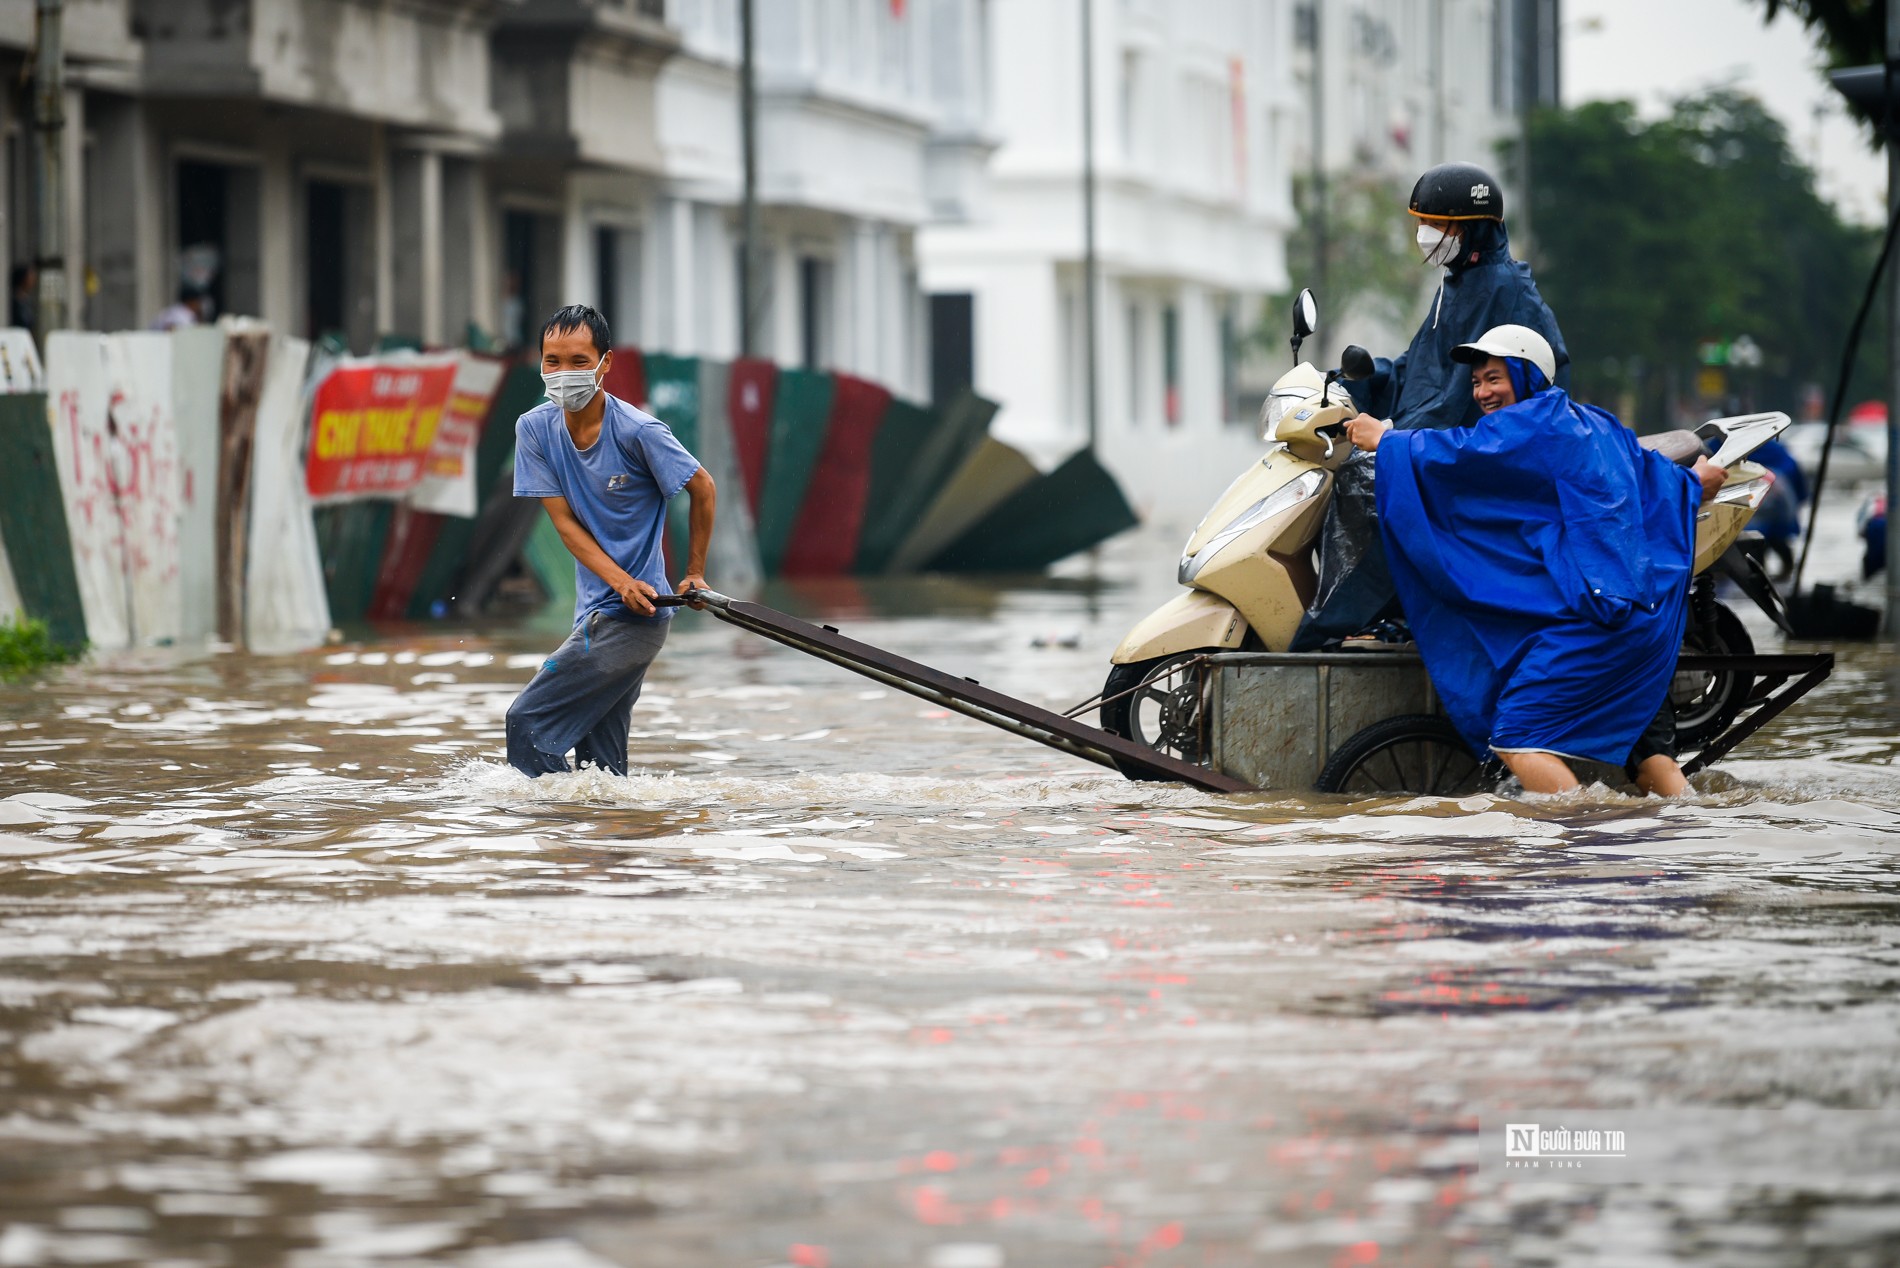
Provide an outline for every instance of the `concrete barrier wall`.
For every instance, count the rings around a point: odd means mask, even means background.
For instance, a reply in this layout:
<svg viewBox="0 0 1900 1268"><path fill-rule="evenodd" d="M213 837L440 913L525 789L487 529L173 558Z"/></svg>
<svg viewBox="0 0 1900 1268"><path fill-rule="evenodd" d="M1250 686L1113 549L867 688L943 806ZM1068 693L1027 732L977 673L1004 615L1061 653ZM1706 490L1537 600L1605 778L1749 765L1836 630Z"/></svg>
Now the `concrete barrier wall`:
<svg viewBox="0 0 1900 1268"><path fill-rule="evenodd" d="M0 332L0 401L11 385L44 383L44 395L15 395L0 421L46 460L46 471L19 470L14 512L0 515L0 529L35 543L26 556L9 540L0 560L0 616L17 607L103 649L222 639L261 651L288 651L322 643L333 624L480 613L511 574L530 572L551 602L572 602L572 563L537 506L511 497L514 420L542 399L537 366L467 360L455 394L472 384L494 394L460 410L461 463L415 465L451 475L339 498L332 481L340 422L312 418L349 393L324 390L339 370L400 372L432 358L340 359L248 319L168 333L56 332L41 366L21 332ZM769 576L903 571L1003 558L991 542L1043 536L1065 553L1124 526L1128 513L1113 484L1082 489L987 438L993 405L968 394L936 410L894 399L877 383L832 373L654 354L617 348L611 384L673 427L719 484L720 512L707 570L715 585L744 593ZM1097 515L1046 506L1036 493L1049 480L1063 485L1065 508L1079 496L1113 506ZM685 561L686 498L670 509L668 547L673 572ZM327 446L323 506L313 509L312 445ZM414 445L427 445L434 415L419 407L409 426ZM42 551L56 538L61 567L51 568ZM1007 551L1011 565L1053 553ZM381 454L360 448L350 460L376 462Z"/></svg>
<svg viewBox="0 0 1900 1268"><path fill-rule="evenodd" d="M8 549L23 610L50 621L66 642L84 641L101 650L154 645L191 645L216 636L278 650L319 644L329 633L307 497L302 496L304 426L303 373L309 345L273 334L258 322L240 322L173 332L55 332L47 341L39 418L9 416L9 426L26 429L17 444L43 443L51 461L59 505L58 524L44 507L15 515L15 532L35 537L33 557ZM17 367L23 359L13 340L0 335L0 360ZM62 577L70 577L77 615L64 611ZM34 473L23 469L17 479L30 485Z"/></svg>

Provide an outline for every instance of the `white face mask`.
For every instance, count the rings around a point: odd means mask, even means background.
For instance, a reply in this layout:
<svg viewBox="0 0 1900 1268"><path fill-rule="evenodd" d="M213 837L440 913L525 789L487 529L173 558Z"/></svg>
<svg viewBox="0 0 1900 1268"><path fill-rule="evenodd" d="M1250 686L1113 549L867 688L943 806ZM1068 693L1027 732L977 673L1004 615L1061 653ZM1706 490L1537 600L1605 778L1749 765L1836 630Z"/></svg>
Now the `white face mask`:
<svg viewBox="0 0 1900 1268"><path fill-rule="evenodd" d="M569 413L575 413L586 407L600 388L600 377L604 372L604 362L594 370L584 369L544 372L542 376L548 398Z"/></svg>
<svg viewBox="0 0 1900 1268"><path fill-rule="evenodd" d="M1446 266L1457 256L1460 244L1458 237L1429 224L1419 224L1416 233L1416 241L1424 257L1424 262L1429 265Z"/></svg>

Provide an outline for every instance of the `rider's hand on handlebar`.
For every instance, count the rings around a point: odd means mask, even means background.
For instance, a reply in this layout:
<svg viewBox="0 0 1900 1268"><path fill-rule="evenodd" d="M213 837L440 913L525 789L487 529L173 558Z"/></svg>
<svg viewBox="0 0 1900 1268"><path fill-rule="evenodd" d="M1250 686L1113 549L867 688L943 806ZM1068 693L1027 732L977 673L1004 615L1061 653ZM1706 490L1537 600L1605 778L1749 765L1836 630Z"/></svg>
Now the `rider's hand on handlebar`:
<svg viewBox="0 0 1900 1268"><path fill-rule="evenodd" d="M1384 435L1392 429L1393 425L1390 421L1378 419L1366 413L1361 413L1345 424L1346 436L1353 445L1365 451L1375 451Z"/></svg>
<svg viewBox="0 0 1900 1268"><path fill-rule="evenodd" d="M1726 468L1717 465L1705 457L1697 457L1693 470L1701 485L1701 502L1705 504L1712 499L1725 483L1728 473Z"/></svg>

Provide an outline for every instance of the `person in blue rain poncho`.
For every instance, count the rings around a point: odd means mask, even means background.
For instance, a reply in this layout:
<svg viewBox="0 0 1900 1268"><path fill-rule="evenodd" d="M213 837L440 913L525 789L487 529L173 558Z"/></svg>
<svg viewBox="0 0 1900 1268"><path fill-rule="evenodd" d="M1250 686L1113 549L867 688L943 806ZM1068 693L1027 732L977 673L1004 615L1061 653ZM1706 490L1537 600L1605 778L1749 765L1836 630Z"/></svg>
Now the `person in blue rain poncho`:
<svg viewBox="0 0 1900 1268"><path fill-rule="evenodd" d="M1537 331L1506 323L1449 352L1451 361L1470 365L1471 396L1482 417L1470 428L1401 430L1364 412L1347 425L1353 444L1374 454L1380 531L1390 571L1429 674L1451 720L1474 753L1496 752L1529 792L1558 792L1578 787L1569 759L1624 765L1643 791L1675 796L1687 786L1673 755L1673 713L1666 698L1686 627L1697 507L1719 488L1726 472L1701 458L1693 471L1639 446L1635 435L1604 410L1576 402L1550 381L1557 368L1552 346Z"/></svg>
<svg viewBox="0 0 1900 1268"><path fill-rule="evenodd" d="M1446 163L1426 171L1415 185L1408 208L1425 263L1445 270L1426 315L1407 350L1396 359L1377 358L1372 376L1345 384L1359 410L1390 420L1399 430L1467 427L1480 417L1465 373L1449 359L1451 350L1504 323L1535 329L1553 347L1555 385L1569 387L1569 359L1557 322L1537 290L1528 265L1511 257L1501 189L1486 170L1470 163ZM1357 456L1340 469L1322 533L1318 592L1289 649L1311 651L1355 635L1398 612L1372 515L1372 463Z"/></svg>

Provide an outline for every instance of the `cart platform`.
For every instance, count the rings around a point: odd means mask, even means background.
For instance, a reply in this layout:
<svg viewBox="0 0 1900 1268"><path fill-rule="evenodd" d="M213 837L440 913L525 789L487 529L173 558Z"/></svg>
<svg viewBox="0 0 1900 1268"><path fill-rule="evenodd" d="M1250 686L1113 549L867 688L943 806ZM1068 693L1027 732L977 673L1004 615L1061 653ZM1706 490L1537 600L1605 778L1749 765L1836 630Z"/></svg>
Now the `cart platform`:
<svg viewBox="0 0 1900 1268"><path fill-rule="evenodd" d="M1324 653L1221 653L1201 658L1207 751L1212 767L1257 788L1351 790L1341 782L1338 759L1352 760L1352 745L1376 726L1401 718L1423 719L1440 713L1440 706L1416 651L1355 651ZM1763 655L1682 655L1678 673L1745 674L1753 681L1745 705L1717 734L1681 756L1684 773L1693 775L1723 757L1824 680L1834 666L1831 652ZM1396 785L1422 772L1428 785L1445 784L1464 767L1432 773L1429 763L1419 772L1381 771L1378 777ZM1445 787L1393 788L1389 791L1453 791ZM1484 763L1475 759L1469 766L1473 772Z"/></svg>

